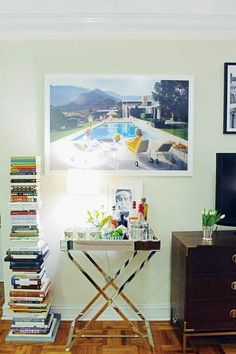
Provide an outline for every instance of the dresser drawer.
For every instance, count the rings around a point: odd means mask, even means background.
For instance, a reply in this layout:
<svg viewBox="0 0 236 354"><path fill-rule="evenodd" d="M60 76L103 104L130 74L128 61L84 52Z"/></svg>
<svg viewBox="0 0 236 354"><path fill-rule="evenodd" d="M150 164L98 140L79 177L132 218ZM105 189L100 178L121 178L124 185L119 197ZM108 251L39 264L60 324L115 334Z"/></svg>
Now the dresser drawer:
<svg viewBox="0 0 236 354"><path fill-rule="evenodd" d="M198 247L189 249L188 256L188 269L190 273L197 272L222 272L227 271L231 272L236 271L236 248L226 247Z"/></svg>
<svg viewBox="0 0 236 354"><path fill-rule="evenodd" d="M188 303L186 317L187 328L206 330L218 330L227 329L236 330L236 301L224 301L222 304L222 301L192 301Z"/></svg>
<svg viewBox="0 0 236 354"><path fill-rule="evenodd" d="M224 273L191 273L189 276L187 288L188 288L188 301L197 300L213 300L211 299L220 300L226 300L231 299L236 301L236 272L228 272Z"/></svg>

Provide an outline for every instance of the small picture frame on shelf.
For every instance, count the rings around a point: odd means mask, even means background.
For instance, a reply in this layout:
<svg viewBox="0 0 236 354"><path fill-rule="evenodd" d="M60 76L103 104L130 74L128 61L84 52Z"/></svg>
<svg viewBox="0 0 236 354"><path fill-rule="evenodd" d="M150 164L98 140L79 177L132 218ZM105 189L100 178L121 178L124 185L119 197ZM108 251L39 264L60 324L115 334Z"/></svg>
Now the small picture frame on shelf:
<svg viewBox="0 0 236 354"><path fill-rule="evenodd" d="M236 61L235 63L231 63L227 62L228 63L224 63L224 116L223 133L226 134L236 134Z"/></svg>

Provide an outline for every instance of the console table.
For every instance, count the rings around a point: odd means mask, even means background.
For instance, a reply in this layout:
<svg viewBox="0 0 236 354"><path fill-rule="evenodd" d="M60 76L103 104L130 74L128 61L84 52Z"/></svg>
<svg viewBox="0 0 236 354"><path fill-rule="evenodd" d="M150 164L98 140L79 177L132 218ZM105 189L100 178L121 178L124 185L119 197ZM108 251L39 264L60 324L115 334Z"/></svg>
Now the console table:
<svg viewBox="0 0 236 354"><path fill-rule="evenodd" d="M201 231L197 232L172 232L172 239L171 270L171 317L172 321L180 331L183 337L183 353L186 353L187 338L197 336L213 336L236 335L236 231L219 231L213 232L213 238L211 242L207 242L202 239L203 235Z"/></svg>
<svg viewBox="0 0 236 354"><path fill-rule="evenodd" d="M123 292L126 287L144 267L160 248L160 241L156 239L144 241L128 240L70 240L62 239L60 242L60 249L65 252L78 269L96 289L97 293L74 319L71 324L66 347L66 351L69 351L73 345L76 337L137 337L146 338L151 346L154 347L154 344L149 323L144 316ZM134 334L132 335L112 335L90 334L86 333L88 330L90 325L99 318L99 316L111 305L116 312L131 328ZM113 250L121 252L130 252L130 256L118 270L112 275L107 274L105 270L101 267L89 252L90 251L115 251ZM140 320L144 322L146 327L146 334L142 333L127 317L119 307L114 302L119 295L136 314ZM101 295L105 299L105 303L97 312L89 322L79 331L75 335L75 328L76 322L80 321L85 314L98 299ZM127 279L123 283L120 287L114 282L126 268L131 265L139 252L145 252L145 258ZM89 274L89 269L84 269L79 261L81 251L90 262L104 278L105 284L100 286L96 282ZM107 294L106 291L111 286L114 290L112 295Z"/></svg>

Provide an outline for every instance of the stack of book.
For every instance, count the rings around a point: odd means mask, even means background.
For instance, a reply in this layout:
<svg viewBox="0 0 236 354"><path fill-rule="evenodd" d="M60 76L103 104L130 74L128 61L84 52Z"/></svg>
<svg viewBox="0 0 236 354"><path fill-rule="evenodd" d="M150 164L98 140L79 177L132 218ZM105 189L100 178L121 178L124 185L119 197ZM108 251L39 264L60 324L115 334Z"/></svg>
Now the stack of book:
<svg viewBox="0 0 236 354"><path fill-rule="evenodd" d="M40 237L39 211L40 205L40 186L39 182L40 172L40 164L38 158L30 156L19 157L15 156L11 158L10 179L11 190L10 199L10 210L11 231L10 236L11 240L27 241L32 240L37 241Z"/></svg>
<svg viewBox="0 0 236 354"><path fill-rule="evenodd" d="M22 156L24 157L13 156L11 159L11 164L10 175L12 176L11 181L11 202L37 202L39 198L39 189L38 178L40 170L40 163L38 158L34 156Z"/></svg>
<svg viewBox="0 0 236 354"><path fill-rule="evenodd" d="M10 181L11 185L10 206L10 217L11 227L10 238L11 244L4 261L9 262L9 267L11 271L11 285L9 307L13 314L13 319L10 331L6 339L8 341L46 341L50 342L54 341L60 322L60 315L51 313L52 296L50 279L46 276L45 261L49 254L49 248L47 243L43 239L39 227L40 217L39 213L40 207L40 202L39 183L40 171L38 158L31 156L17 157L15 156L11 158Z"/></svg>

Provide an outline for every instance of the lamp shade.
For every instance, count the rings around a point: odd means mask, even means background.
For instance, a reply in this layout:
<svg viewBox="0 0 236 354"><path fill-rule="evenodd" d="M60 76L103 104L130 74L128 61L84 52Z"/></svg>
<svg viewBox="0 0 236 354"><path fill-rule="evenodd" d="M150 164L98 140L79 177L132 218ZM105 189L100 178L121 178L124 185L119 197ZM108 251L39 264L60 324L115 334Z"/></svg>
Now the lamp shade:
<svg viewBox="0 0 236 354"><path fill-rule="evenodd" d="M67 191L69 194L90 195L95 195L99 193L100 180L100 176L98 172L93 170L86 170L70 169L68 170L67 179Z"/></svg>

